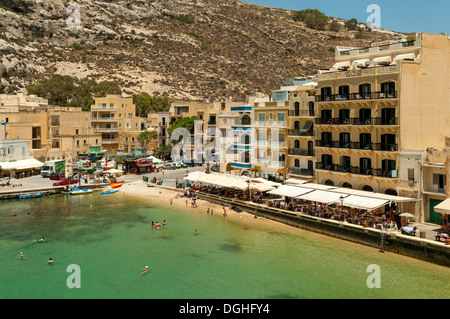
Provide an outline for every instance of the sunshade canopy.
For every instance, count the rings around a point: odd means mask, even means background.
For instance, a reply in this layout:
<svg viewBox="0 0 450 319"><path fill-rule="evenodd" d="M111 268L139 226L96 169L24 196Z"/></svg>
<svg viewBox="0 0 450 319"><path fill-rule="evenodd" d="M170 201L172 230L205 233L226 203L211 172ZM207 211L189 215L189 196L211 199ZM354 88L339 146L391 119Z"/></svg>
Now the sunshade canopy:
<svg viewBox="0 0 450 319"><path fill-rule="evenodd" d="M296 197L301 195L313 191L310 189L294 186L286 185L282 185L275 190L274 190L267 192L270 194L282 196L292 197Z"/></svg>
<svg viewBox="0 0 450 319"><path fill-rule="evenodd" d="M446 214L450 214L450 198L443 201L434 207L434 211L437 212Z"/></svg>
<svg viewBox="0 0 450 319"><path fill-rule="evenodd" d="M35 159L25 159L27 160L22 160L10 162L0 162L0 169L5 171L16 170L23 170L35 168L40 168L45 164Z"/></svg>

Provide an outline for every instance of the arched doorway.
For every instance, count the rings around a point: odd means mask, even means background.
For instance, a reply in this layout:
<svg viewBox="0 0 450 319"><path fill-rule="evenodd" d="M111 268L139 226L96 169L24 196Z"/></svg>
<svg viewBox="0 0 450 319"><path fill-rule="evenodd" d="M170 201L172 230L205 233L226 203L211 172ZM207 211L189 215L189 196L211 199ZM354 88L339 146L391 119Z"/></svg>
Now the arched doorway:
<svg viewBox="0 0 450 319"><path fill-rule="evenodd" d="M385 193L386 194L394 196L398 196L398 192L394 189L390 188L386 190Z"/></svg>
<svg viewBox="0 0 450 319"><path fill-rule="evenodd" d="M373 192L373 188L369 185L364 185L362 188L362 190L370 192Z"/></svg>
<svg viewBox="0 0 450 319"><path fill-rule="evenodd" d="M326 180L324 184L328 186L334 186L335 185L333 181L329 179L327 180Z"/></svg>

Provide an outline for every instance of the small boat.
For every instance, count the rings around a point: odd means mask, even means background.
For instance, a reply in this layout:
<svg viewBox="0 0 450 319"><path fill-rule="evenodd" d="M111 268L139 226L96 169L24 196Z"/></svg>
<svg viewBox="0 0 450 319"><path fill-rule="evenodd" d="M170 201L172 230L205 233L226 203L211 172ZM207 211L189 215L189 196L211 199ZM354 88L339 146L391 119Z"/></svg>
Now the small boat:
<svg viewBox="0 0 450 319"><path fill-rule="evenodd" d="M118 189L115 189L106 191L99 193L102 195L115 193L119 191Z"/></svg>
<svg viewBox="0 0 450 319"><path fill-rule="evenodd" d="M124 182L111 182L110 184L112 188L118 188L122 186Z"/></svg>
<svg viewBox="0 0 450 319"><path fill-rule="evenodd" d="M69 194L70 195L80 195L89 194L93 192L93 190L84 189L80 189L77 187L76 187L70 191Z"/></svg>
<svg viewBox="0 0 450 319"><path fill-rule="evenodd" d="M44 194L44 192L35 192L37 193L33 193L23 194L19 195L19 199L23 199L34 198L42 197Z"/></svg>

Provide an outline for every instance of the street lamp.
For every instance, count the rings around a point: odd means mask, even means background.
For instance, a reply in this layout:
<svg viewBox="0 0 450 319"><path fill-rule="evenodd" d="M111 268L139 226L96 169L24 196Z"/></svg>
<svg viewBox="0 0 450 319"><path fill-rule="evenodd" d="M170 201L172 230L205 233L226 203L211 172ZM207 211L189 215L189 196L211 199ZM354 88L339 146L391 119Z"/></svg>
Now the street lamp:
<svg viewBox="0 0 450 319"><path fill-rule="evenodd" d="M342 194L339 198L341 202L341 219L343 216L343 205L344 197Z"/></svg>
<svg viewBox="0 0 450 319"><path fill-rule="evenodd" d="M250 185L251 181L249 180L247 180L248 185L249 197L249 201L251 201L251 194Z"/></svg>

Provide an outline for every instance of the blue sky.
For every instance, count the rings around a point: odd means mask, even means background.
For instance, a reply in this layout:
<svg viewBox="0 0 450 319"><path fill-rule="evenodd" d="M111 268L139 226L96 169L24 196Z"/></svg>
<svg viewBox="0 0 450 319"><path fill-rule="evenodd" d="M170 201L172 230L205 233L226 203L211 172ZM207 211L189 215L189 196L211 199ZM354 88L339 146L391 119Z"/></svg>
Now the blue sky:
<svg viewBox="0 0 450 319"><path fill-rule="evenodd" d="M450 34L450 0L444 0L356 0L253 0L240 0L243 2L265 5L271 7L298 10L310 8L313 9L318 9L329 16L346 19L355 18L360 22L366 22L372 12L367 12L367 7L371 4L377 4L380 9L380 23L382 28L404 33L415 32L442 33Z"/></svg>

